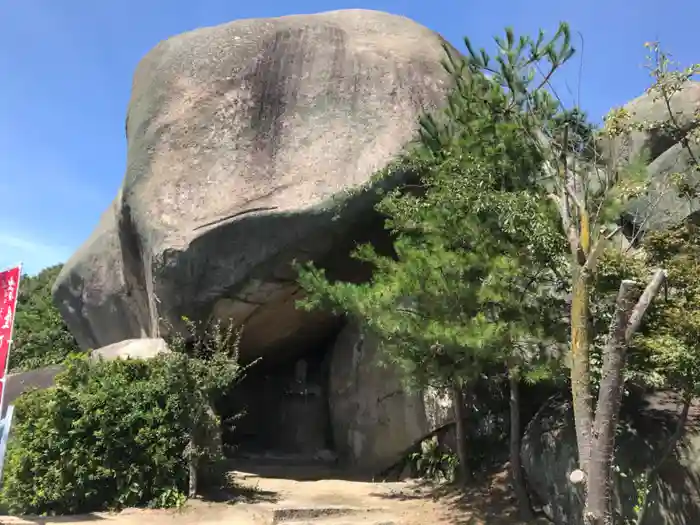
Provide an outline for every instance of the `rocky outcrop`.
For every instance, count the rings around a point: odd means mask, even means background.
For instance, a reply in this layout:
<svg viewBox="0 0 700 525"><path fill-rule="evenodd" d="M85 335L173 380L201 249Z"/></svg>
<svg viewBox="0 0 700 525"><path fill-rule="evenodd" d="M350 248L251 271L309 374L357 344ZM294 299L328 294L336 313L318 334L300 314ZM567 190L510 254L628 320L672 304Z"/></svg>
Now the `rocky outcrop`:
<svg viewBox="0 0 700 525"><path fill-rule="evenodd" d="M685 87L671 97L670 106L676 125L682 132L677 135L672 133L667 129L659 127L655 128L650 131L633 131L627 136L617 140L615 146L615 154L625 160L629 160L646 151L647 161L652 162L679 142L680 138L695 129L696 112L700 109L700 82L689 82ZM631 123L642 124L662 123L669 120L669 110L664 99L660 97L658 91L648 91L624 105Z"/></svg>
<svg viewBox="0 0 700 525"><path fill-rule="evenodd" d="M634 159L644 152L648 165L647 172L651 182L650 190L648 195L634 202L628 211L628 218L634 225L645 230L663 228L679 222L700 209L700 200L687 198L681 195L673 174L683 173L689 175L693 185L700 182L700 178L693 168L694 164L691 157L700 158L700 148L694 140L689 141L690 151L681 140L697 129L697 120L700 110L700 82L689 82L682 90L672 96L670 100L671 117L665 100L656 91L648 92L623 106L630 115L631 122L651 124L667 122L671 118L675 119L674 126L680 129L680 133L673 133L661 127L653 128L649 131L635 131L615 141L613 156L623 163Z"/></svg>
<svg viewBox="0 0 700 525"><path fill-rule="evenodd" d="M144 57L136 70L126 124L128 144L127 172L120 192L86 244L66 263L54 287L54 300L82 348L97 348L126 339L157 335L181 326L182 315L199 320L213 315L247 325L241 351L249 358L310 345L326 336L334 323L328 314L300 312L293 306L300 293L288 264L294 259L322 261L365 233L369 200L352 191L364 186L376 171L386 166L414 136L420 113L441 103L450 82L439 61L444 57L442 37L403 17L367 10L349 10L317 14L246 20L192 31L162 42ZM348 205L336 221L334 203L346 197Z"/></svg>
<svg viewBox="0 0 700 525"><path fill-rule="evenodd" d="M341 333L331 351L328 399L334 447L341 460L358 469L376 472L391 466L401 459L402 454L431 432L452 419L451 400L432 390L424 392L410 392L404 387L398 372L394 366L382 366L377 340L370 334L365 332L355 323L350 322Z"/></svg>
<svg viewBox="0 0 700 525"><path fill-rule="evenodd" d="M577 465L576 439L571 404L558 398L546 404L529 424L522 442L522 458L528 484L536 502L542 503L549 518L557 525L575 525L581 514L581 500L568 480L568 475ZM633 483L651 466L656 465L668 443L668 438L676 428L680 400L673 394L653 394L640 399L635 397L627 398L622 410L622 421L617 439L615 461L621 470L615 477L617 507L628 519L634 516L633 506L637 503L637 491ZM657 525L679 525L700 522L700 410L697 406L692 409L688 433L680 454L671 458L660 467L658 480L652 487L651 497L653 502L645 522Z"/></svg>

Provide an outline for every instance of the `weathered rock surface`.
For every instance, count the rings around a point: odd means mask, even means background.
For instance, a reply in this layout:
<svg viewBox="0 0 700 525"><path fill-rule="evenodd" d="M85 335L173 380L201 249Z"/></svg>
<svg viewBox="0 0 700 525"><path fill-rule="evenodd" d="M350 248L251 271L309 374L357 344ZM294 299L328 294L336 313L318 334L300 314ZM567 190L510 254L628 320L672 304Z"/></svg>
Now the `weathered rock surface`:
<svg viewBox="0 0 700 525"><path fill-rule="evenodd" d="M119 359L150 359L162 354L169 353L170 349L164 339L160 338L145 338L141 339L133 339L124 341L103 347L92 352L90 357L94 359L104 359L108 361Z"/></svg>
<svg viewBox="0 0 700 525"><path fill-rule="evenodd" d="M681 174L692 187L700 183L700 175L694 170L695 159L700 159L700 147L694 143L687 146L677 143L663 153L646 168L651 181L649 195L634 205L633 210L635 223L640 225L645 230L658 230L678 224L682 221L700 210L700 200L692 196L681 196L676 178L677 174Z"/></svg>
<svg viewBox="0 0 700 525"><path fill-rule="evenodd" d="M569 473L576 468L576 440L570 403L565 403L558 399L545 405L528 426L522 443L522 456L528 484L536 500L544 504L545 511L554 523L560 525L574 525L581 514L581 504L568 479ZM679 407L677 396L669 394L652 394L641 400L626 400L617 445L615 459L625 477L616 474L616 501L627 517L633 517L633 506L638 502L634 481L660 458L668 443L668 436L675 431ZM651 499L654 503L647 516L647 523L658 525L677 525L700 522L700 408L696 406L691 409L691 418L682 453L677 457L672 457L660 467L658 481L652 487Z"/></svg>
<svg viewBox="0 0 700 525"><path fill-rule="evenodd" d="M633 131L629 135L615 141L614 156L623 162L635 159L641 152L646 152L649 165L647 171L652 183L649 195L633 203L629 211L629 218L633 224L646 230L663 228L679 222L700 209L700 200L686 198L679 193L677 185L672 179L675 173L687 173L694 184L700 183L700 177L688 168L693 166L690 153L680 140L696 129L695 121L700 110L700 82L690 82L683 89L671 97L670 106L676 126L682 131L676 135L662 128L655 128L650 131ZM662 123L669 120L669 110L664 99L659 96L657 91L640 96L624 106L630 115L630 121L634 123ZM700 148L691 140L693 154L697 159L700 152Z"/></svg>
<svg viewBox="0 0 700 525"><path fill-rule="evenodd" d="M677 125L682 131L680 136L675 136L667 130L659 128L647 132L639 131L633 131L625 138L617 141L615 154L627 159L632 159L646 149L649 163L653 161L676 144L682 136L695 128L694 120L696 111L700 110L700 82L689 82L684 88L671 97L671 110ZM669 120L669 111L664 99L660 97L657 91L645 93L625 104L624 109L629 113L631 123L662 123Z"/></svg>
<svg viewBox="0 0 700 525"><path fill-rule="evenodd" d="M433 392L413 393L406 390L396 368L381 366L378 345L372 336L363 332L356 323L349 323L341 333L332 351L331 357L328 398L335 449L341 459L357 469L369 469L377 472L396 463L404 452L432 431L452 419L450 398L445 399Z"/></svg>
<svg viewBox="0 0 700 525"><path fill-rule="evenodd" d="M367 183L371 175L391 161L414 136L419 114L442 103L449 81L441 65L443 38L404 17L366 10L347 10L317 14L246 20L192 31L162 42L144 57L135 73L126 126L128 145L127 169L122 189L90 238L66 264L54 287L54 299L82 348L97 348L123 340L165 333L170 326L179 327L182 314L197 319L215 316L247 323L242 349L249 356L310 344L325 335L333 321L325 314L298 312L293 303L300 296L288 264L293 259L321 259L363 232L368 200L352 196L341 221L333 221L332 201Z"/></svg>

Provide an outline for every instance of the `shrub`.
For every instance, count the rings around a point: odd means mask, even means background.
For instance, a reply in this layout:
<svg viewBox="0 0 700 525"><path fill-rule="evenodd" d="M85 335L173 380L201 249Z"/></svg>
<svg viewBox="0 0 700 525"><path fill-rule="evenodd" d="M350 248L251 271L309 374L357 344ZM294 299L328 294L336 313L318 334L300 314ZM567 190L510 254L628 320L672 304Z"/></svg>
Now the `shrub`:
<svg viewBox="0 0 700 525"><path fill-rule="evenodd" d="M10 353L10 371L17 372L62 363L70 353L79 351L78 344L68 329L53 301L51 294L51 288L63 265L57 265L45 269L35 276L23 276L19 288L18 300L13 337L13 347Z"/></svg>
<svg viewBox="0 0 700 525"><path fill-rule="evenodd" d="M229 387L240 375L236 356L218 352L205 358L191 357L178 351L149 360L91 361L84 356L72 356L67 362L65 371L59 375L55 386L42 391L34 391L21 396L16 404L16 418L8 454L2 498L10 514L55 514L78 513L135 506L175 506L181 504L188 491L190 458L194 455L200 465L220 457L220 445L210 437L219 433L219 422L209 407L222 390Z"/></svg>

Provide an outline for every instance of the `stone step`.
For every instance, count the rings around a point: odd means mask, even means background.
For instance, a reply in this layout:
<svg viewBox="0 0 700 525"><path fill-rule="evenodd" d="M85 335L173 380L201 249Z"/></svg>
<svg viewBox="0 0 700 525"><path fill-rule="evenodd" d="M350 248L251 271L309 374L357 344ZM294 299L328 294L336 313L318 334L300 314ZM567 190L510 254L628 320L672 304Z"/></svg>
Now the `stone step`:
<svg viewBox="0 0 700 525"><path fill-rule="evenodd" d="M360 507L344 505L320 505L306 504L300 505L262 504L255 504L255 509L260 513L271 519L271 523L285 523L312 520L316 522L321 519L326 519L353 516L353 518L378 510Z"/></svg>
<svg viewBox="0 0 700 525"><path fill-rule="evenodd" d="M281 522L285 525L402 525L406 522L389 515L384 516L367 516L360 519L356 517L350 518L335 518L315 520L289 521Z"/></svg>
<svg viewBox="0 0 700 525"><path fill-rule="evenodd" d="M363 513L358 514L339 516L321 516L314 518L304 518L288 520L286 519L273 521L272 524L291 525L403 525L404 521L390 514L379 512L367 511Z"/></svg>

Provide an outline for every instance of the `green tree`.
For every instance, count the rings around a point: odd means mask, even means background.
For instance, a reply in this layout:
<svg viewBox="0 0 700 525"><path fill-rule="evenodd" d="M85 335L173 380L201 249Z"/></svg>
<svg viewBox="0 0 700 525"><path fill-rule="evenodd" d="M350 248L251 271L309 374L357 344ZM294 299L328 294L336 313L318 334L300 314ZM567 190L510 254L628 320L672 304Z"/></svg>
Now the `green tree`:
<svg viewBox="0 0 700 525"><path fill-rule="evenodd" d="M58 310L52 302L51 288L63 265L56 265L45 269L35 276L23 276L20 283L13 337L14 344L10 352L10 371L15 372L39 368L63 362L69 354L80 350L76 341L69 331Z"/></svg>
<svg viewBox="0 0 700 525"><path fill-rule="evenodd" d="M429 385L452 389L461 479L467 478L463 404L464 392L487 366L497 363L507 366L512 392L511 467L524 512L529 508L520 469L518 386L523 376L540 369L540 344L556 324L563 297L557 287L565 245L555 211L544 187L537 183L545 168L539 146L521 127L530 123L526 106L514 104L499 82L470 68L462 58L449 54L444 64L457 85L443 114L422 118L420 144L383 176L399 171L414 173L419 183L411 188L401 187L385 195L376 209L386 217L386 227L394 237L392 256L380 255L370 246L361 246L354 256L375 266L370 283L358 284L328 281L322 271L311 267L300 270L300 282L309 295L302 305L308 308L326 307L361 318L379 337L387 360L402 367L408 380L418 387Z"/></svg>
<svg viewBox="0 0 700 525"><path fill-rule="evenodd" d="M558 104L560 114L569 115L561 120L552 114L552 94L543 89L549 85L549 75L543 74L539 86L534 80L540 72L552 70L539 63L556 64L572 55L573 51L565 52L569 41L569 28L563 23L558 31L562 36L560 51L551 47L539 55L532 51L544 37L541 32L537 41L524 37L517 39L507 30L505 40L499 41L499 51L493 67L485 50L478 53L469 47L471 68L489 72L501 83L512 98L512 104L530 108L529 114L546 138L540 141L543 156L555 172L547 184L552 190L551 197L556 203L569 246L571 303L568 316L570 323L570 373L580 468L572 474L571 481L583 485L585 502L584 519L590 525L608 523L612 518L612 461L619 408L623 392L627 349L645 314L664 281L666 271L656 270L640 297L639 284L626 278L620 282L613 315L602 352L602 367L597 400L594 404L594 377L591 371L591 348L598 335L591 330L592 311L591 304L598 261L608 242L621 228L609 227L609 220L627 203L646 189L646 171L637 169L638 163L619 163L614 150L601 159L595 144L583 149L579 139L571 141L570 136L581 137L581 127L570 111ZM606 122L605 132L613 145L621 134L614 114ZM530 125L520 127L529 134Z"/></svg>
<svg viewBox="0 0 700 525"><path fill-rule="evenodd" d="M317 274L301 276L313 299L325 297L340 310L357 313L389 340L390 355L398 355L410 372L435 377L462 376L465 362L476 370L482 359L504 359L510 363L508 352L495 351L512 332L523 338L518 322L529 318L527 300L517 321L510 317L516 275L527 276L541 262L535 259L522 263L509 249L520 245L518 240L501 241L496 230L505 231L522 208L511 202L507 211L490 208L495 188L544 198L543 188L557 209L562 228L550 231L549 246L564 240L570 256L558 273L561 287L572 292L568 311L570 351L568 356L580 466L570 479L582 485L585 504L583 519L591 525L606 523L611 520L611 467L629 347L666 276L666 270L646 267L646 289L631 279L621 279L607 330L592 323L599 259L621 228L611 224L630 201L647 191L647 174L640 159L619 159L616 147L631 129L625 111L612 111L601 133L595 133L579 110L565 108L550 87L552 74L573 55L568 26L563 23L553 38L545 43L544 35L518 38L508 29L504 39L496 39L498 49L494 59L484 50L475 51L466 38L468 54L463 60L450 56L447 62L457 87L446 111L436 118L426 117L422 123L422 146L441 162L420 173L423 191L394 194L394 201L406 202L406 214L388 198L379 206L396 238L396 258L380 258L368 248L359 254L378 268L372 283L360 286L332 285ZM673 96L696 70L692 68L670 75L663 57L655 72L661 97ZM451 187L432 202L429 180L438 180L440 172L464 174L440 179L450 181L483 181L470 188ZM471 210L474 203L464 198L478 187L478 208L490 213L461 215L444 203L460 202L456 209ZM438 346L430 342L442 333L445 319L452 321L444 325L463 337ZM667 99L668 121L642 125L645 131L677 125ZM465 249L475 238L479 250L469 249L470 259L452 259L454 247ZM602 341L600 374L590 366L596 342ZM537 214L522 232L546 224ZM602 157L598 141L602 136L610 147ZM424 303L440 305L426 314L418 307ZM482 79L489 88L471 89L475 79ZM482 182L503 175L500 186ZM401 314L405 311L419 321L406 322ZM460 245L452 242L452 235L468 240ZM454 161L466 156L468 161L455 168ZM432 291L424 302L419 299L426 289ZM475 175L475 166L482 168L486 176ZM432 272L444 281L424 277ZM549 277L535 273L543 284ZM417 344L428 333L431 339ZM518 178L519 173L527 173L529 178ZM413 274L405 268L419 268Z"/></svg>

